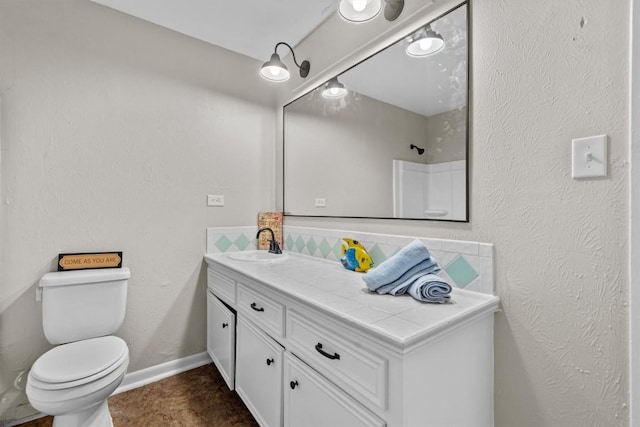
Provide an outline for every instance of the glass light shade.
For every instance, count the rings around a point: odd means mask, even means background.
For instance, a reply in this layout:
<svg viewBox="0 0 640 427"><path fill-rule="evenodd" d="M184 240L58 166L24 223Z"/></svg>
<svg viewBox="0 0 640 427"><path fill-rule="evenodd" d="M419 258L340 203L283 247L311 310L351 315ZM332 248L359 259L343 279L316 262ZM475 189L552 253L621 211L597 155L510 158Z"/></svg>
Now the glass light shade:
<svg viewBox="0 0 640 427"><path fill-rule="evenodd" d="M445 43L441 35L437 33L428 27L428 28L416 35L410 44L406 49L406 53L410 56L415 57L422 57L434 54L442 49Z"/></svg>
<svg viewBox="0 0 640 427"><path fill-rule="evenodd" d="M338 11L341 17L351 22L363 22L371 20L379 14L382 8L382 0L341 0L338 9Z"/></svg>
<svg viewBox="0 0 640 427"><path fill-rule="evenodd" d="M269 61L265 62L260 69L260 73L262 77L270 81L279 82L285 81L289 79L290 74L286 66L282 62L278 54L274 53L271 57Z"/></svg>
<svg viewBox="0 0 640 427"><path fill-rule="evenodd" d="M338 98L342 97L347 94L347 90L342 83L337 80L337 78L333 78L327 82L323 91L322 92L322 96L326 98Z"/></svg>

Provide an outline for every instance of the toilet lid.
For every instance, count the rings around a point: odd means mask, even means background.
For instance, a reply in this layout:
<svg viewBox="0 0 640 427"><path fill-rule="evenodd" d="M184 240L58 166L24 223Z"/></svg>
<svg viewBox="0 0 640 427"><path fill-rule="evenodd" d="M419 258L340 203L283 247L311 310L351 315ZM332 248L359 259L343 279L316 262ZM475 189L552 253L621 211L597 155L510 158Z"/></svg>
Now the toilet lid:
<svg viewBox="0 0 640 427"><path fill-rule="evenodd" d="M73 387L91 382L108 374L118 368L128 356L128 348L124 340L114 336L105 336L66 344L55 347L36 360L29 374L42 383L47 383L53 388L62 388Z"/></svg>

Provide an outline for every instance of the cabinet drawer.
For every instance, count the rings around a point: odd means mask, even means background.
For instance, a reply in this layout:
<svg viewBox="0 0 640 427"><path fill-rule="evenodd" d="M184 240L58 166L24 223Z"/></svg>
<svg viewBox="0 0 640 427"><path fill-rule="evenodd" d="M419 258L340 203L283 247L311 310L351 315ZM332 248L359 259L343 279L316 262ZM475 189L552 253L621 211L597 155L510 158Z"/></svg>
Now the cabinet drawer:
<svg viewBox="0 0 640 427"><path fill-rule="evenodd" d="M287 348L323 375L354 396L360 396L379 408L385 410L387 405L387 392L388 360L359 345L355 346L352 340L347 340L337 336L334 332L319 325L323 323L321 319L313 320L293 310L287 310Z"/></svg>
<svg viewBox="0 0 640 427"><path fill-rule="evenodd" d="M207 293L207 351L230 390L234 390L235 372L235 314L230 310L209 290Z"/></svg>
<svg viewBox="0 0 640 427"><path fill-rule="evenodd" d="M286 352L285 356L284 371L284 427L297 427L301 426L312 427L336 426L363 427L383 427L387 424L368 410L343 391L294 356Z"/></svg>
<svg viewBox="0 0 640 427"><path fill-rule="evenodd" d="M233 279L219 273L208 268L207 273L207 282L208 288L212 290L220 299L233 306L236 302L235 295L235 291L236 283Z"/></svg>
<svg viewBox="0 0 640 427"><path fill-rule="evenodd" d="M260 292L255 291L242 283L238 283L237 294L238 306L237 304L238 311L253 321L274 338L284 338L284 319L285 309L284 305L278 302L272 297Z"/></svg>

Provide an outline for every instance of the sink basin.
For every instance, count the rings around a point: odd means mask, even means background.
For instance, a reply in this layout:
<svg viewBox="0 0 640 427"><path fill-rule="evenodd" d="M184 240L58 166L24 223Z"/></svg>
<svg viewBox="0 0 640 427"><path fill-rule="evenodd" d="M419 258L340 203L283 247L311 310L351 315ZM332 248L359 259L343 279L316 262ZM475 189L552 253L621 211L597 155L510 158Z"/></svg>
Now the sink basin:
<svg viewBox="0 0 640 427"><path fill-rule="evenodd" d="M250 250L248 251L232 252L228 254L228 258L239 261L252 262L276 262L281 261L289 257L288 253L276 254L271 253L266 250Z"/></svg>

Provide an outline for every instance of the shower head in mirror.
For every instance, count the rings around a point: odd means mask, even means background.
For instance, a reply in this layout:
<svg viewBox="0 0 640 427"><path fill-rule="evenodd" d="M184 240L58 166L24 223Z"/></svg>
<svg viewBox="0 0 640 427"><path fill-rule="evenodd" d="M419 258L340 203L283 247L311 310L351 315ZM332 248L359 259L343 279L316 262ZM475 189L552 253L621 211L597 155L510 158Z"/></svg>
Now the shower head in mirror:
<svg viewBox="0 0 640 427"><path fill-rule="evenodd" d="M419 155L422 155L426 149L418 147L416 145L412 144L410 145L410 149L416 149Z"/></svg>

